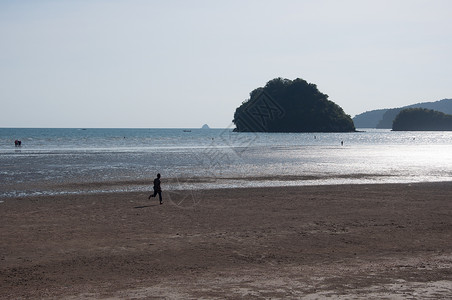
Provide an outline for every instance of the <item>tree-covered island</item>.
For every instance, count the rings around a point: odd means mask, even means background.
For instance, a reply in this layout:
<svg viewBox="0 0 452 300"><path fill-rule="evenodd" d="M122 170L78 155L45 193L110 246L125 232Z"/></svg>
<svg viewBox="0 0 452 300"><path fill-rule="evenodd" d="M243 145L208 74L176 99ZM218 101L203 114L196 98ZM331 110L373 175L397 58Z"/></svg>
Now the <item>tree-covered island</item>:
<svg viewBox="0 0 452 300"><path fill-rule="evenodd" d="M250 98L246 100L236 109L233 121L236 126L235 131L242 132L351 132L355 131L355 127L351 117L345 113L341 107L328 99L328 95L322 93L318 90L316 85L299 78L292 80L279 78L275 78L267 83L264 87L260 87L254 90L250 94Z"/></svg>
<svg viewBox="0 0 452 300"><path fill-rule="evenodd" d="M442 112L437 111L423 108L409 108L401 111L396 117L393 122L392 130L397 131L452 131L452 115L446 114Z"/></svg>

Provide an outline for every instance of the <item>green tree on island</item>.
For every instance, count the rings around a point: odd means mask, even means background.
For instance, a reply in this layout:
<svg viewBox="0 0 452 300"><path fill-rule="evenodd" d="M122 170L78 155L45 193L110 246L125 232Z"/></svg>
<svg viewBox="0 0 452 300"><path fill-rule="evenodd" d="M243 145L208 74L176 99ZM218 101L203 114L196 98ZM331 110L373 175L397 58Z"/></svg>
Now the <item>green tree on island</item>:
<svg viewBox="0 0 452 300"><path fill-rule="evenodd" d="M250 99L244 101L241 106L236 109L233 122L236 126L235 131L244 132L352 132L356 130L351 117L344 113L343 109L332 101L328 100L328 95L322 93L318 90L316 85L299 78L292 80L279 78L275 78L267 83L264 87L257 88L250 93Z"/></svg>
<svg viewBox="0 0 452 300"><path fill-rule="evenodd" d="M394 119L392 129L395 131L452 131L452 116L438 111L422 108L409 108L401 111Z"/></svg>

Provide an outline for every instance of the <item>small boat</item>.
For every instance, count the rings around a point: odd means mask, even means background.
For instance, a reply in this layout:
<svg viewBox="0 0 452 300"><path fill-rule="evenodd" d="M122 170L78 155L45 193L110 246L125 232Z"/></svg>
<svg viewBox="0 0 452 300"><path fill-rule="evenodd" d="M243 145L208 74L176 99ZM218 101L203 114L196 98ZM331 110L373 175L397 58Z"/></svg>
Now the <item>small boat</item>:
<svg viewBox="0 0 452 300"><path fill-rule="evenodd" d="M183 130L183 132L191 132L191 130Z"/></svg>

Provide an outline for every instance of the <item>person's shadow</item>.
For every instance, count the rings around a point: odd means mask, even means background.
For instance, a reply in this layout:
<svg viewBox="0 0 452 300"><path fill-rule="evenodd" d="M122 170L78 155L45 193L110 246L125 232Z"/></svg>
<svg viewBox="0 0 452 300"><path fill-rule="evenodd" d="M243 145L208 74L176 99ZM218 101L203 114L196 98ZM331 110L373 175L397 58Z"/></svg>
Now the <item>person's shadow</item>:
<svg viewBox="0 0 452 300"><path fill-rule="evenodd" d="M135 209L139 209L151 207L156 206L158 206L158 204L151 204L153 205L149 205L137 206L133 208Z"/></svg>

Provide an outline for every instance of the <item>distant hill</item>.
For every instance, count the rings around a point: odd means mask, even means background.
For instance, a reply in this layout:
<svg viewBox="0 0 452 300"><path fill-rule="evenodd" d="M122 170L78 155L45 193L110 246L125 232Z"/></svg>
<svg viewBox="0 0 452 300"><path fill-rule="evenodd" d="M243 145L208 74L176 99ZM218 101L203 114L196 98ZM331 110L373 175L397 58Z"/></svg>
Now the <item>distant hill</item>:
<svg viewBox="0 0 452 300"><path fill-rule="evenodd" d="M392 128L392 124L395 118L403 109L412 108L424 108L438 111L442 112L446 114L452 114L452 99L444 99L439 101L433 102L424 102L398 108L386 109L381 109L369 111L363 113L355 116L353 119L356 128L381 128L390 129Z"/></svg>
<svg viewBox="0 0 452 300"><path fill-rule="evenodd" d="M395 131L452 131L452 115L433 110L422 108L409 108L403 110L398 114L394 120L392 129Z"/></svg>
<svg viewBox="0 0 452 300"><path fill-rule="evenodd" d="M377 110L374 110L365 112L355 116L353 119L356 128L376 128L376 127L379 122L383 117L384 113L389 109L381 109Z"/></svg>

